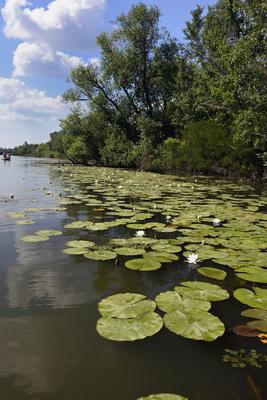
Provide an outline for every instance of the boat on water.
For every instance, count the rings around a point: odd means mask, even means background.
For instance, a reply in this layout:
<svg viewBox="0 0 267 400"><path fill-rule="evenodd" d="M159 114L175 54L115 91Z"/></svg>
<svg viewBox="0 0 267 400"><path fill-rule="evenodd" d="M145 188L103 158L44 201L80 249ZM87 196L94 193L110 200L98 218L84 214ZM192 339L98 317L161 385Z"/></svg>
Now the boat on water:
<svg viewBox="0 0 267 400"><path fill-rule="evenodd" d="M11 154L9 153L3 153L2 160L6 161L10 161L11 159Z"/></svg>

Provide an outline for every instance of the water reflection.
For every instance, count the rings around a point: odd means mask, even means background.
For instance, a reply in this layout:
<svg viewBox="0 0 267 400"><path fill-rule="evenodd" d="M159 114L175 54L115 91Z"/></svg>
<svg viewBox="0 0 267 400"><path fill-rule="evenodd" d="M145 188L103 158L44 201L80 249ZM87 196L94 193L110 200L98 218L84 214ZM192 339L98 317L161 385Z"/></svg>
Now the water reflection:
<svg viewBox="0 0 267 400"><path fill-rule="evenodd" d="M5 377L11 375L15 375L15 384L19 386L25 386L28 393L37 392L50 392L62 384L68 372L77 362L80 356L80 349L79 344L75 342L73 336L71 319L67 316L58 315L52 316L46 316L38 315L13 318L4 318L0 319L0 339L1 343L0 352L0 376Z"/></svg>

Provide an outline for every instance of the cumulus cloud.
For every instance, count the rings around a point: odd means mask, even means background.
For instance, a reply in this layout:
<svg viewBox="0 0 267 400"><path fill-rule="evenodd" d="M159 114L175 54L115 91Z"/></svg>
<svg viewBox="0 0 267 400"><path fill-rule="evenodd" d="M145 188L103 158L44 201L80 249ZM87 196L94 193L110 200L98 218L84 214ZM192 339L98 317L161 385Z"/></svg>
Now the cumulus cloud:
<svg viewBox="0 0 267 400"><path fill-rule="evenodd" d="M46 45L42 45L35 43L24 42L18 45L18 46L14 53L13 61L14 67L13 76L16 77L34 75L57 75L61 77L67 76L72 68L85 63L80 57L72 56L60 51L53 52L50 47Z"/></svg>
<svg viewBox="0 0 267 400"><path fill-rule="evenodd" d="M103 12L105 8L106 0L55 0L50 2L46 8L42 7L30 8L30 3L26 0L7 0L2 10L2 13L5 24L4 31L7 37L28 41L48 44L52 47L63 50L89 49L95 46L95 40L96 36L103 28Z"/></svg>
<svg viewBox="0 0 267 400"><path fill-rule="evenodd" d="M64 77L67 75L70 69L85 62L80 57L69 55L73 51L81 50L92 51L96 49L96 37L104 28L103 18L106 0L56 0L52 1L45 7L33 7L31 3L26 0L6 0L4 7L2 9L2 14L4 21L4 32L7 37L18 39L22 41L15 50L13 60L14 68L13 77L32 75L54 75Z"/></svg>
<svg viewBox="0 0 267 400"><path fill-rule="evenodd" d="M9 123L13 121L34 121L43 122L50 118L50 119L57 118L66 114L67 110L67 106L63 104L60 96L54 97L49 96L43 91L28 88L21 80L13 78L9 79L5 78L0 78L0 122Z"/></svg>

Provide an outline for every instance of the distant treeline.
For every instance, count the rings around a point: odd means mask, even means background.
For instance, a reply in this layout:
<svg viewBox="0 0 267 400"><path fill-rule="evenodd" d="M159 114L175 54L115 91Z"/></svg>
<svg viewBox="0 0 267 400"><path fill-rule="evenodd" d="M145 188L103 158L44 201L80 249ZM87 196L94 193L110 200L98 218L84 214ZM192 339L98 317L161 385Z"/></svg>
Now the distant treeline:
<svg viewBox="0 0 267 400"><path fill-rule="evenodd" d="M81 65L71 71L72 88L64 94L64 100L73 103L73 110L60 124L60 131L52 134L50 142L26 151L28 144L17 148L16 152L23 150L27 154L64 156L75 162L86 164L93 162L100 165L137 168L142 170L175 171L194 171L232 173L262 173L267 156L266 121L266 98L267 76L265 67L266 57L266 37L265 22L266 4L264 0L219 0L215 5L208 7L206 14L199 5L192 11L191 20L185 24L185 42L179 42L164 29L159 26L160 12L157 7L149 7L141 3L132 7L128 14L117 17L112 34L103 33L96 39L102 53L99 62L85 66Z"/></svg>
<svg viewBox="0 0 267 400"><path fill-rule="evenodd" d="M58 148L52 140L54 133L50 134L50 141L46 143L36 144L30 144L25 141L24 144L23 144L12 149L12 151L11 151L13 155L24 156L36 157L55 158L60 158L64 155L61 145Z"/></svg>

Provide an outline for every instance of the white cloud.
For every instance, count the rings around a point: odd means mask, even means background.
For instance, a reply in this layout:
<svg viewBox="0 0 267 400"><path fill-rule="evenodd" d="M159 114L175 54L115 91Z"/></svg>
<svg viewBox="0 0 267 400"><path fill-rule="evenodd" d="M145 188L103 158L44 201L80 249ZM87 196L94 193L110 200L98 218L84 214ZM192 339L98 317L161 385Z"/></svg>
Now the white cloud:
<svg viewBox="0 0 267 400"><path fill-rule="evenodd" d="M7 37L19 39L25 41L44 43L56 49L63 50L90 49L95 46L95 40L96 36L103 28L103 12L105 8L106 0L55 0L50 2L46 8L42 7L31 8L27 7L30 3L26 0L6 0L5 6L3 7L2 12L5 24L4 31Z"/></svg>
<svg viewBox="0 0 267 400"><path fill-rule="evenodd" d="M18 39L22 41L17 47L14 53L13 61L14 67L13 76L17 77L33 75L52 75L64 78L69 74L70 69L85 62L79 57L70 55L72 51L83 50L88 51L92 51L96 49L96 37L104 28L103 18L106 0L56 0L52 1L45 7L33 7L31 3L26 0L6 0L5 5L2 9L2 13L4 21L4 32L7 37Z"/></svg>
<svg viewBox="0 0 267 400"><path fill-rule="evenodd" d="M53 119L58 118L66 114L68 108L62 101L60 96L54 97L49 96L43 91L28 88L21 80L13 78L12 79L0 78L0 122L8 124L14 121L24 121L45 122L49 119Z"/></svg>
<svg viewBox="0 0 267 400"><path fill-rule="evenodd" d="M63 77L68 76L71 69L85 63L83 61L80 57L72 56L60 51L53 52L49 46L41 44L25 42L20 44L19 44L14 54L13 61L14 67L13 76L15 77L35 75L51 75Z"/></svg>

